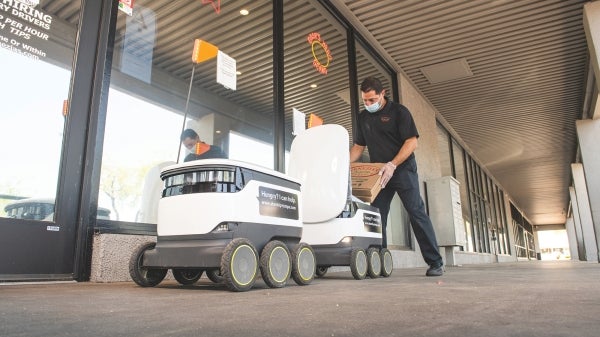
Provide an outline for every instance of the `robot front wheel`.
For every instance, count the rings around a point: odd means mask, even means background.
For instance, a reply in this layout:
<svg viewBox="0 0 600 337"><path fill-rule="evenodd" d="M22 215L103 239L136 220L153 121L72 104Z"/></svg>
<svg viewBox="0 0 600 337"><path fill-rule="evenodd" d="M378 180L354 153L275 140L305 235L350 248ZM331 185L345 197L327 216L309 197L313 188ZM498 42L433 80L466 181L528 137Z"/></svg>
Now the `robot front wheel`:
<svg viewBox="0 0 600 337"><path fill-rule="evenodd" d="M364 249L358 248L354 248L351 252L350 262L350 266L351 272L353 276L356 280L360 280L365 278L367 274L368 266L368 261L366 253Z"/></svg>
<svg viewBox="0 0 600 337"><path fill-rule="evenodd" d="M166 276L168 269L158 268L149 268L143 266L143 261L144 253L155 248L156 243L152 242L148 242L141 245L133 252L129 262L129 272L133 281L140 286L145 287L153 287L159 284Z"/></svg>
<svg viewBox="0 0 600 337"><path fill-rule="evenodd" d="M311 246L302 242L296 245L292 253L292 277L298 285L308 285L314 280L316 267L316 259L314 251Z"/></svg>
<svg viewBox="0 0 600 337"><path fill-rule="evenodd" d="M385 277L389 277L392 273L393 269L393 261L391 253L387 248L383 248L380 250L381 262L381 276Z"/></svg>
<svg viewBox="0 0 600 337"><path fill-rule="evenodd" d="M252 288L256 281L259 265L258 252L252 243L248 240L244 238L236 238L227 245L221 257L221 273L225 284L230 290L239 292L248 290Z"/></svg>

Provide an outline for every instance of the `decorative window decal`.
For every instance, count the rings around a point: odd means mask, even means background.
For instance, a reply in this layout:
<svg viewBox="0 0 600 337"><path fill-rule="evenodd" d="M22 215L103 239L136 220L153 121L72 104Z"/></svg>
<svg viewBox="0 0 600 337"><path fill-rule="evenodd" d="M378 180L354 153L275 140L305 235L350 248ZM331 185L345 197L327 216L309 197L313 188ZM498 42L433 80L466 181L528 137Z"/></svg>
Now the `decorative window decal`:
<svg viewBox="0 0 600 337"><path fill-rule="evenodd" d="M332 58L331 52L327 44L321 37L319 33L313 32L308 35L307 40L310 45L311 43L311 51L313 56L313 60L312 64L321 74L326 75L331 62Z"/></svg>

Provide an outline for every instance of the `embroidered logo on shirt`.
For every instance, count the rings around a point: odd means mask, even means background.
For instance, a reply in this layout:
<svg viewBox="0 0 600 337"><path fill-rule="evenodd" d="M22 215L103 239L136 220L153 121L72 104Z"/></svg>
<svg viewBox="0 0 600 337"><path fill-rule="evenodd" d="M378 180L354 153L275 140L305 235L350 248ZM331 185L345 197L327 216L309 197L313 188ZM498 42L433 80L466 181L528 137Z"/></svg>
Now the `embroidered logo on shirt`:
<svg viewBox="0 0 600 337"><path fill-rule="evenodd" d="M386 123L390 121L392 119L388 116L381 116L380 120L382 121L380 122Z"/></svg>

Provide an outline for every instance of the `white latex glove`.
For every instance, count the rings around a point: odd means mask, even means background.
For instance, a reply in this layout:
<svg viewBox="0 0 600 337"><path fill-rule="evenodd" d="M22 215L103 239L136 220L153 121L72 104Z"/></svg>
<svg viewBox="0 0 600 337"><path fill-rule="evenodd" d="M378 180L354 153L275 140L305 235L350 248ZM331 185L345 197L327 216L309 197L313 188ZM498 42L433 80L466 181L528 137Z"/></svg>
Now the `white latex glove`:
<svg viewBox="0 0 600 337"><path fill-rule="evenodd" d="M387 162L381 169L379 173L380 176L381 174L381 187L384 188L389 181L393 175L396 168L396 164L395 166L392 162Z"/></svg>

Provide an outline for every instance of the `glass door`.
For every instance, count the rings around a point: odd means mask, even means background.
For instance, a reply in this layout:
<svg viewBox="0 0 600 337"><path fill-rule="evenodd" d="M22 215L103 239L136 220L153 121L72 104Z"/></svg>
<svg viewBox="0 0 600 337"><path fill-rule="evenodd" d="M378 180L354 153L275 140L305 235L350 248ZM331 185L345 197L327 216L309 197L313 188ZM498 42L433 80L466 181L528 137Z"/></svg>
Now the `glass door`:
<svg viewBox="0 0 600 337"><path fill-rule="evenodd" d="M0 194L0 280L61 277L72 274L73 252L64 247L74 245L74 223L68 225L55 222L55 204L65 126L68 119L65 102L68 98L80 6L80 0L0 1L0 62L2 66L2 76L0 80L0 98L2 102L0 116Z"/></svg>

